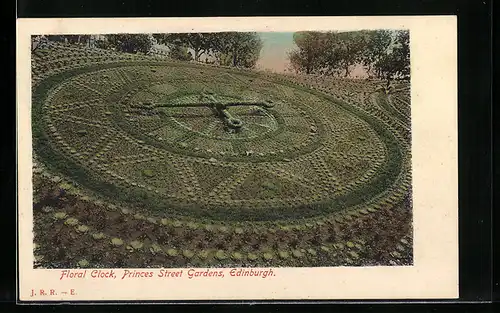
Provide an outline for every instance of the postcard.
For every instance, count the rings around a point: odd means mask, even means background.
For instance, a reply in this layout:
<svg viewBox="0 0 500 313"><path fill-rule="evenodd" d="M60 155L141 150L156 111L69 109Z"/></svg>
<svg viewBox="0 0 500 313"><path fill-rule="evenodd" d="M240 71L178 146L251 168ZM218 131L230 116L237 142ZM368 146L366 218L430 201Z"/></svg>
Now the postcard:
<svg viewBox="0 0 500 313"><path fill-rule="evenodd" d="M17 53L19 298L23 301L76 301L299 300L438 299L458 297L457 51L456 16L352 16L348 17L299 17L18 19Z"/></svg>

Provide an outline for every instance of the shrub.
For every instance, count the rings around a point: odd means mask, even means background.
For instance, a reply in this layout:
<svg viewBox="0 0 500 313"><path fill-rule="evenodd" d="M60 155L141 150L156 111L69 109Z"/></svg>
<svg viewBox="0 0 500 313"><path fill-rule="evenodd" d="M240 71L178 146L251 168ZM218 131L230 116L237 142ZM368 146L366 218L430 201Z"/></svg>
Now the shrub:
<svg viewBox="0 0 500 313"><path fill-rule="evenodd" d="M226 253L222 250L218 250L215 254L215 258L217 258L219 260L225 260L227 257Z"/></svg>
<svg viewBox="0 0 500 313"><path fill-rule="evenodd" d="M240 253L238 252L234 252L231 254L231 258L235 260L241 260L243 257L244 256Z"/></svg>
<svg viewBox="0 0 500 313"><path fill-rule="evenodd" d="M254 261L258 259L258 255L253 253L248 253L248 259L252 261Z"/></svg>
<svg viewBox="0 0 500 313"><path fill-rule="evenodd" d="M123 241L121 239L117 238L112 238L111 243L113 243L111 244L115 246L119 246L123 245Z"/></svg>
<svg viewBox="0 0 500 313"><path fill-rule="evenodd" d="M147 177L149 177L149 178L154 176L154 174L153 170L149 169L145 169L144 171L143 169L143 175Z"/></svg>
<svg viewBox="0 0 500 313"><path fill-rule="evenodd" d="M143 243L137 240L133 240L135 241L130 242L130 247L131 247L136 250L141 249L143 247Z"/></svg>
<svg viewBox="0 0 500 313"><path fill-rule="evenodd" d="M74 226L78 224L78 220L75 218L69 218L63 223L66 225L70 226Z"/></svg>
<svg viewBox="0 0 500 313"><path fill-rule="evenodd" d="M169 256L174 257L178 255L178 253L177 249L171 248L166 251L166 252Z"/></svg>
<svg viewBox="0 0 500 313"><path fill-rule="evenodd" d="M192 258L194 256L194 252L193 252L190 250L183 250L183 255L187 258Z"/></svg>
<svg viewBox="0 0 500 313"><path fill-rule="evenodd" d="M279 251L278 253L279 257L283 259L287 259L289 257L289 253L286 251Z"/></svg>
<svg viewBox="0 0 500 313"><path fill-rule="evenodd" d="M100 232L98 233L96 233L92 234L92 237L97 240L102 239L105 237L104 233Z"/></svg>
<svg viewBox="0 0 500 313"><path fill-rule="evenodd" d="M85 259L81 259L83 260L78 261L77 266L83 268L87 267L91 264Z"/></svg>
<svg viewBox="0 0 500 313"><path fill-rule="evenodd" d="M157 244L152 244L149 250L150 250L151 253L156 254L161 253L163 251L161 247Z"/></svg>
<svg viewBox="0 0 500 313"><path fill-rule="evenodd" d="M61 220L67 217L67 214L64 212L56 212L55 214L54 212L54 217L59 220Z"/></svg>
<svg viewBox="0 0 500 313"><path fill-rule="evenodd" d="M207 259L209 255L209 251L207 250L201 250L198 254L198 256L202 259Z"/></svg>

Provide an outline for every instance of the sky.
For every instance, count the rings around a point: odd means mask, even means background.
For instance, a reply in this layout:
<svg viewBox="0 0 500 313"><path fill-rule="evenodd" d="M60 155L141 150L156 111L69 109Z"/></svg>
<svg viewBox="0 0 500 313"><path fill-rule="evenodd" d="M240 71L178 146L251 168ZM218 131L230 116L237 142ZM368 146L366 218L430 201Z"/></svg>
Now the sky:
<svg viewBox="0 0 500 313"><path fill-rule="evenodd" d="M277 72L284 72L289 65L288 56L288 52L297 47L293 41L293 33L265 32L263 33L258 33L264 43L260 54L260 58L257 63L257 68L264 70L266 69Z"/></svg>
<svg viewBox="0 0 500 313"><path fill-rule="evenodd" d="M297 48L293 40L293 32L286 33L274 32L263 32L258 34L261 38L263 42L263 46L260 54L260 58L255 66L259 69L266 70L270 70L274 72L283 73L289 66L288 52ZM351 77L358 78L366 77L366 73L362 66L358 65L352 68Z"/></svg>

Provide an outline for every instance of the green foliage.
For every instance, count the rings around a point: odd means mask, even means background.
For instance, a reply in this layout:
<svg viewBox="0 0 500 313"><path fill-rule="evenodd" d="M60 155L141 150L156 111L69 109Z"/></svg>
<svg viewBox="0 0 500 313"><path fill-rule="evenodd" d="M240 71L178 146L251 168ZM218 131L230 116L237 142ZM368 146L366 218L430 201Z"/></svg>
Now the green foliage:
<svg viewBox="0 0 500 313"><path fill-rule="evenodd" d="M258 255L254 253L248 253L248 259L252 261L254 261L258 259Z"/></svg>
<svg viewBox="0 0 500 313"><path fill-rule="evenodd" d="M308 251L307 252L312 255L315 256L316 256L317 253L315 249L310 248L306 250Z"/></svg>
<svg viewBox="0 0 500 313"><path fill-rule="evenodd" d="M144 171L143 169L143 175L147 177L153 177L154 175L154 174L153 170L149 169L145 169Z"/></svg>
<svg viewBox="0 0 500 313"><path fill-rule="evenodd" d="M262 46L262 42L260 38L256 33L242 32L220 32L218 33L180 33L152 34L158 43L166 45L169 49L169 56L174 59L186 61L191 60L200 61L201 56L205 55L209 58L214 59L214 61L221 65L238 67L253 68L258 60Z"/></svg>
<svg viewBox="0 0 500 313"><path fill-rule="evenodd" d="M385 30L376 30L374 31L369 31L366 43L366 47L361 55L361 62L365 67L369 76L371 76L375 73L372 72L375 66L381 62L388 50L391 44L392 40L392 36L391 31ZM374 74L377 77L382 77L382 73L378 72Z"/></svg>
<svg viewBox="0 0 500 313"><path fill-rule="evenodd" d="M359 259L359 254L357 252L353 251L349 251L349 255L354 259Z"/></svg>
<svg viewBox="0 0 500 313"><path fill-rule="evenodd" d="M291 51L289 54L290 63L295 71L310 74L318 72L323 67L324 61L324 51L326 44L326 36L320 32L296 32L293 37L295 43L298 49Z"/></svg>
<svg viewBox="0 0 500 313"><path fill-rule="evenodd" d="M279 251L278 254L280 258L284 259L288 259L289 257L289 253L286 251Z"/></svg>
<svg viewBox="0 0 500 313"><path fill-rule="evenodd" d="M112 49L113 47L113 45L105 38L101 39L99 39L94 42L96 48L103 49Z"/></svg>
<svg viewBox="0 0 500 313"><path fill-rule="evenodd" d="M379 77L387 80L387 87L390 81L396 78L408 79L410 75L410 60L409 31L405 30L397 31L391 51L385 54L375 65L375 70L379 73Z"/></svg>
<svg viewBox="0 0 500 313"><path fill-rule="evenodd" d="M358 32L353 32L329 33L326 51L325 65L326 65L328 73L337 73L342 72L345 78L349 76L353 65L354 65L360 62L362 57L362 53L366 51L367 33L363 31Z"/></svg>
<svg viewBox="0 0 500 313"><path fill-rule="evenodd" d="M209 53L212 48L211 46L212 38L213 37L212 33L168 33L164 34L152 34L159 44L164 44L171 49L170 56L175 59L182 60L187 60L194 59L195 61L199 61L201 56L206 53ZM187 49L189 48L194 52L194 56L187 58L188 54ZM172 53L172 49L177 49L177 51Z"/></svg>
<svg viewBox="0 0 500 313"><path fill-rule="evenodd" d="M162 248L157 244L152 244L150 248L150 252L154 254L157 254L162 252Z"/></svg>
<svg viewBox="0 0 500 313"><path fill-rule="evenodd" d="M54 217L59 220L61 220L67 217L67 214L64 212L56 212L55 214L54 212Z"/></svg>
<svg viewBox="0 0 500 313"><path fill-rule="evenodd" d="M143 247L143 243L137 240L133 240L135 241L130 242L130 247L134 249L135 250L141 249Z"/></svg>
<svg viewBox="0 0 500 313"><path fill-rule="evenodd" d="M192 258L194 256L194 252L190 250L186 250L188 249L184 250L183 251L183 256L187 258Z"/></svg>
<svg viewBox="0 0 500 313"><path fill-rule="evenodd" d="M382 79L408 78L410 65L409 32L405 31L373 30L375 31L365 31L337 32L298 32L294 34L294 41L297 47L288 54L292 68L297 72L309 74L320 74L349 76L354 65L359 64L364 66L369 76L375 76Z"/></svg>
<svg viewBox="0 0 500 313"><path fill-rule="evenodd" d="M296 249L292 251L292 255L297 258L300 258L304 256L304 255L300 250Z"/></svg>
<svg viewBox="0 0 500 313"><path fill-rule="evenodd" d="M204 260L205 259L207 259L209 255L209 251L207 250L201 250L198 254L199 257Z"/></svg>
<svg viewBox="0 0 500 313"><path fill-rule="evenodd" d="M109 46L119 51L130 53L136 53L140 52L142 53L146 53L150 50L152 46L152 42L150 36L146 34L111 34L109 35L105 35L105 37Z"/></svg>
<svg viewBox="0 0 500 313"><path fill-rule="evenodd" d="M227 259L227 254L222 250L218 250L215 254L215 258L217 258L219 260L223 260Z"/></svg>
<svg viewBox="0 0 500 313"><path fill-rule="evenodd" d="M231 254L231 258L235 260L241 260L243 257L244 256L240 253L238 252L234 252Z"/></svg>
<svg viewBox="0 0 500 313"><path fill-rule="evenodd" d="M74 44L85 44L89 41L91 36L89 35L47 35L46 38L51 41L58 42Z"/></svg>
<svg viewBox="0 0 500 313"><path fill-rule="evenodd" d="M178 255L178 250L173 248L171 248L166 251L167 255L172 256L170 257L174 257Z"/></svg>
<svg viewBox="0 0 500 313"><path fill-rule="evenodd" d="M262 48L262 42L257 33L237 32L223 32L221 33L215 33L211 41L212 47L212 51L219 64L237 67L253 68L255 65L260 55L260 51Z"/></svg>
<svg viewBox="0 0 500 313"><path fill-rule="evenodd" d="M190 52L188 51L187 47L179 45L173 45L170 49L168 54L170 58L177 60L184 61L188 61L192 60L192 56Z"/></svg>
<svg viewBox="0 0 500 313"><path fill-rule="evenodd" d="M89 266L91 264L85 259L81 259L83 260L78 261L77 266L81 268L85 268Z"/></svg>
<svg viewBox="0 0 500 313"><path fill-rule="evenodd" d="M63 223L66 225L70 226L74 226L78 224L78 220L75 218L69 218Z"/></svg>
<svg viewBox="0 0 500 313"><path fill-rule="evenodd" d="M123 245L123 240L122 240L118 238L112 238L111 243L113 243L111 244L115 246L119 246Z"/></svg>
<svg viewBox="0 0 500 313"><path fill-rule="evenodd" d="M98 233L96 233L92 234L92 237L97 240L105 238L105 237L104 233L100 232Z"/></svg>
<svg viewBox="0 0 500 313"><path fill-rule="evenodd" d="M263 254L263 258L266 260L271 260L275 257L274 256L272 252L264 252Z"/></svg>

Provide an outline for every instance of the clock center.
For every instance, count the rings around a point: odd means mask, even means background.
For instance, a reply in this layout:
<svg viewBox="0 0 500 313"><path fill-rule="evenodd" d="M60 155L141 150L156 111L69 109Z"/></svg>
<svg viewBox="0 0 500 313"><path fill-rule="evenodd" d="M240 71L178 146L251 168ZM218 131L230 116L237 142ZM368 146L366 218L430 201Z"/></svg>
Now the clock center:
<svg viewBox="0 0 500 313"><path fill-rule="evenodd" d="M228 110L232 107L253 107L258 109L254 112L261 115L269 109L274 107L274 102L269 99L262 101L230 101L218 100L215 94L203 92L199 95L199 102L161 103L156 105L157 108L185 108L189 111L189 108L198 108L203 107L211 109L213 112L215 117L219 118L222 122L224 126L224 130L230 133L237 132L241 132L245 123L242 119L237 117Z"/></svg>

